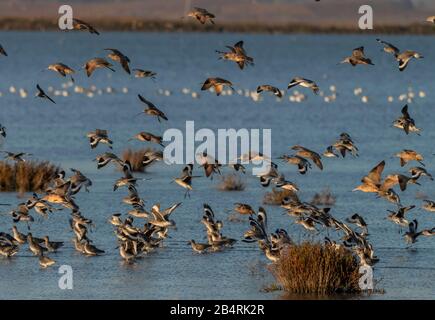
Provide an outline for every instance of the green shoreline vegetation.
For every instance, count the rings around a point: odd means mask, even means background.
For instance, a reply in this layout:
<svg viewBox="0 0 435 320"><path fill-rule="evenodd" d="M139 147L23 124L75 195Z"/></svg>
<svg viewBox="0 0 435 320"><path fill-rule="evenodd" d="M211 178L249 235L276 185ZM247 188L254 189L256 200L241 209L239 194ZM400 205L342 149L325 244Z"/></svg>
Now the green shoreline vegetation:
<svg viewBox="0 0 435 320"><path fill-rule="evenodd" d="M278 33L282 34L303 33L310 33L359 34L411 34L424 35L435 34L435 26L428 23L422 23L406 25L375 25L373 30L361 30L355 25L319 25L292 23L284 24L259 24L254 22L238 23L227 23L211 25L202 25L195 22L152 20L128 19L121 19L117 20L109 19L94 19L91 21L97 30L108 31L164 32L228 32L251 33ZM39 31L58 30L58 19L36 18L23 18L5 17L0 19L0 30L16 30L20 31L31 30Z"/></svg>

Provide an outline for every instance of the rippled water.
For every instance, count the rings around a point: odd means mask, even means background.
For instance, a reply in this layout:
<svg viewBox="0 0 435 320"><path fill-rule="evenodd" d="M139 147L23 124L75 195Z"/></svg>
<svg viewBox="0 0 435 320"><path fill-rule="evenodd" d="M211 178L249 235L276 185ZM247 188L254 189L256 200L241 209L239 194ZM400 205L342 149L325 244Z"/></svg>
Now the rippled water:
<svg viewBox="0 0 435 320"><path fill-rule="evenodd" d="M370 239L380 260L373 272L385 294L370 296L375 299L433 298L435 273L435 243L433 238L420 238L412 250L408 249L397 227L384 218L393 205L368 194L350 192L373 166L383 159L387 161L386 172L405 172L393 154L404 148L414 149L426 156L426 168L435 173L433 162L434 140L432 89L434 85L433 69L435 62L434 37L391 36L386 38L402 49L415 49L424 55L426 59L412 62L406 72L400 73L392 57L382 53L373 36L355 36L126 33L104 33L99 37L78 33L0 32L0 40L10 57L0 57L0 123L7 127L8 137L2 146L3 150L31 152L38 159L48 159L67 169L74 166L94 181L90 193L79 193L76 199L84 215L94 220L96 228L90 235L95 245L107 251L105 256L90 258L76 253L70 241L72 234L68 226L68 213L61 211L31 225L35 236L49 235L51 239L66 241L65 247L52 256L57 262L56 266L43 271L27 248L11 259L0 259L0 298L79 299L101 298L105 299L206 298L270 299L283 298L282 292L266 293L260 290L274 281L265 269L267 261L255 244L238 243L232 250L206 255L194 254L186 242L191 239L203 240L205 232L200 220L204 201L209 203L224 223L223 234L239 239L249 224L225 220L234 202L246 202L258 208L266 191L251 174L246 175L246 190L239 192L217 191L218 180L195 179L191 199L183 199L184 191L169 180L179 174L180 167L158 164L151 167L145 176L153 180L140 182L138 189L149 205L160 202L163 207L182 200L183 204L173 215L178 227L162 247L133 265L124 264L118 254L115 237L107 219L114 212L127 212L130 207L120 202L126 190L112 191L112 183L121 175L111 167L97 170L92 158L106 150L105 145L91 151L85 133L98 127L107 129L114 141L114 151L119 154L126 147L142 147L142 142L126 142L133 134L143 130L161 134L167 128L184 128L185 120L194 120L197 128L272 128L273 157L289 152L289 145L300 144L321 152L344 131L351 134L360 150L360 158L324 159L324 172L314 168L305 176L298 175L294 166L279 165L287 178L300 186L302 200L310 200L315 193L329 187L338 198L331 214L342 219L356 212L360 213L369 225ZM69 97L54 96L56 105L32 97L36 81L44 88L60 88L63 79L50 71L40 72L50 63L61 61L77 69L89 58L105 55L103 48L119 48L130 57L133 66L158 72L157 81L131 78L117 66L117 73L98 69L89 80L81 70L75 83L85 87L93 85L104 90L108 86L115 88L116 93L97 95L92 98L71 92ZM183 87L198 91L206 77L217 76L232 80L236 89L255 89L257 85L267 83L285 88L290 79L297 75L315 80L326 92L331 84L337 86L338 98L334 103L325 103L322 98L298 88L309 96L302 104L290 103L287 96L281 103L266 94L259 103L240 95L218 97L208 92L200 93L200 100L181 93ZM416 98L409 108L418 126L423 128L422 136L407 135L390 125L399 114L404 102L387 103L387 96L407 92L409 87L427 92L426 99ZM232 63L218 60L214 50L234 43L244 39L247 52L255 58L255 66L241 71ZM280 227L287 229L295 240L315 237L306 233L277 207L265 206L269 216L270 230ZM143 107L135 97L139 92L166 112L170 121L161 123L149 118L134 117ZM336 64L354 48L363 45L376 67L354 67ZM401 196L403 204L421 206L421 201L415 198L417 192L425 193L428 198L435 198L433 184L423 177L421 187L413 185ZM74 271L74 290L58 289L58 265L70 264ZM435 227L435 214L416 209L409 215L411 219L417 218L422 228ZM14 193L1 193L0 202L16 204L23 200ZM7 91L10 85L28 90L30 97L23 99ZM355 87L361 87L370 100L367 105L352 93ZM0 231L7 231L11 226L10 216L0 216ZM158 89L171 90L171 96L157 94ZM121 92L122 86L128 88L128 95ZM25 224L19 229L25 233Z"/></svg>

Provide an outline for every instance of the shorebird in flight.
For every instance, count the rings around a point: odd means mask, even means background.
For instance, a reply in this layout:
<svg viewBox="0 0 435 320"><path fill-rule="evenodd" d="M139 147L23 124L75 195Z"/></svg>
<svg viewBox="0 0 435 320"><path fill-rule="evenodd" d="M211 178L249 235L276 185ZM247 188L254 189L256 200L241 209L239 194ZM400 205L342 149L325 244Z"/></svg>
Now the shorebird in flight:
<svg viewBox="0 0 435 320"><path fill-rule="evenodd" d="M208 78L204 83L201 88L202 91L207 90L208 90L212 87L213 87L216 94L218 97L220 95L224 87L224 86L228 86L233 90L235 89L231 86L233 85L230 81L220 78Z"/></svg>
<svg viewBox="0 0 435 320"><path fill-rule="evenodd" d="M293 150L297 150L296 155L301 157L311 159L317 167L321 170L323 170L323 165L321 161L321 156L317 153L311 150L299 145L296 145L290 148Z"/></svg>
<svg viewBox="0 0 435 320"><path fill-rule="evenodd" d="M220 54L219 60L220 59L228 60L236 62L241 70L243 70L245 65L253 65L253 58L248 56L247 55L243 47L244 42L243 41L239 41L233 46L225 46L232 51L228 52L224 52L216 50L216 52Z"/></svg>
<svg viewBox="0 0 435 320"><path fill-rule="evenodd" d="M412 161L416 161L420 163L421 165L425 166L425 165L422 161L424 160L423 156L415 151L413 150L405 149L400 152L394 155L399 158L400 158L400 163L401 167L405 166L408 162Z"/></svg>
<svg viewBox="0 0 435 320"><path fill-rule="evenodd" d="M8 55L3 47L0 45L0 55L8 56Z"/></svg>
<svg viewBox="0 0 435 320"><path fill-rule="evenodd" d="M93 131L87 133L87 137L89 138L89 142L92 149L96 148L100 142L108 145L111 150L112 148L113 141L109 139L107 130L97 129Z"/></svg>
<svg viewBox="0 0 435 320"><path fill-rule="evenodd" d="M19 162L24 162L27 160L23 159L23 156L32 156L32 154L23 152L17 153L15 153L7 151L0 151L1 152L6 154L4 158L4 159Z"/></svg>
<svg viewBox="0 0 435 320"><path fill-rule="evenodd" d="M327 147L326 151L323 152L323 156L329 158L334 158L338 157L338 155L334 153L333 148L333 146L332 145Z"/></svg>
<svg viewBox="0 0 435 320"><path fill-rule="evenodd" d="M144 132L140 132L133 137L128 140L129 141L136 139L144 142L146 141L155 143L161 145L159 146L165 147L161 140L163 139L161 136L157 136L150 133L148 132L146 132L142 131Z"/></svg>
<svg viewBox="0 0 435 320"><path fill-rule="evenodd" d="M5 127L0 124L0 135L4 137L5 139L7 134L6 131L6 127Z"/></svg>
<svg viewBox="0 0 435 320"><path fill-rule="evenodd" d="M245 215L254 215L255 213L254 209L248 204L240 203L235 203L234 206L234 211L235 211L240 214Z"/></svg>
<svg viewBox="0 0 435 320"><path fill-rule="evenodd" d="M348 57L347 57L342 61L339 63L348 63L352 65L353 66L355 66L359 64L366 65L374 65L370 59L365 57L364 51L364 47L360 47L355 49L354 49L352 53L352 56Z"/></svg>
<svg viewBox="0 0 435 320"><path fill-rule="evenodd" d="M426 176L431 180L433 181L434 180L431 174L427 172L428 171L424 168L420 167L413 167L409 169L408 172L411 173L412 178L418 179L422 176Z"/></svg>
<svg viewBox="0 0 435 320"><path fill-rule="evenodd" d="M74 18L73 19L73 29L78 30L87 31L93 34L99 35L99 33L93 26L88 23L78 19Z"/></svg>
<svg viewBox="0 0 435 320"><path fill-rule="evenodd" d="M286 155L284 155L278 158L284 161L288 163L288 164L292 164L298 166L298 170L300 174L307 174L305 173L309 170L307 169L311 169L311 165L309 161L302 157L297 155L292 156Z"/></svg>
<svg viewBox="0 0 435 320"><path fill-rule="evenodd" d="M411 50L407 50L401 53L399 49L393 45L380 39L376 39L378 42L384 45L384 51L390 54L393 54L396 59L399 63L399 69L400 71L404 71L412 58L419 59L424 58L422 55L415 51Z"/></svg>
<svg viewBox="0 0 435 320"><path fill-rule="evenodd" d="M164 113L160 110L151 102L147 100L142 96L139 94L138 93L138 97L140 101L147 105L148 108L144 109L145 110L137 115L144 114L152 116L156 116L159 122L161 122L160 118L161 119L163 119L167 121L168 119Z"/></svg>
<svg viewBox="0 0 435 320"><path fill-rule="evenodd" d="M213 18L214 20L215 17L216 16L205 9L197 7L194 7L187 15L188 17L192 17L197 19L201 24L205 24L208 20L209 21L213 24L214 24Z"/></svg>
<svg viewBox="0 0 435 320"><path fill-rule="evenodd" d="M332 146L338 151L339 151L343 158L346 156L346 152L350 152L353 156L358 156L358 150L349 134L345 133L341 133L339 139Z"/></svg>
<svg viewBox="0 0 435 320"><path fill-rule="evenodd" d="M47 68L47 70L51 70L56 72L60 74L61 76L66 77L67 74L72 74L76 72L73 69L62 63L53 63L55 64L50 64ZM71 76L72 81L74 82L74 78Z"/></svg>
<svg viewBox="0 0 435 320"><path fill-rule="evenodd" d="M113 51L112 52L108 54L108 57L114 61L119 62L124 70L129 74L131 73L129 67L130 59L122 53L119 50L110 48L107 48L103 50Z"/></svg>
<svg viewBox="0 0 435 320"><path fill-rule="evenodd" d="M423 200L424 203L422 207L425 210L431 212L435 212L435 201L427 200Z"/></svg>
<svg viewBox="0 0 435 320"><path fill-rule="evenodd" d="M260 93L264 91L272 92L274 95L280 98L282 97L282 94L280 90L276 87L269 85L261 85L257 87L257 93Z"/></svg>
<svg viewBox="0 0 435 320"><path fill-rule="evenodd" d="M310 80L300 77L296 77L292 79L288 85L288 89L292 88L299 85L303 87L311 89L315 94L318 94L319 92L319 88L317 84L314 81Z"/></svg>
<svg viewBox="0 0 435 320"><path fill-rule="evenodd" d="M198 176L193 176L192 174L193 168L193 164L189 164L182 170L182 174L181 177L177 178L176 177L173 181L182 187L186 189L186 191L184 197L189 196L190 199L190 192L193 188L192 187L192 178L196 177L200 177Z"/></svg>
<svg viewBox="0 0 435 320"><path fill-rule="evenodd" d="M141 179L133 177L132 173L131 172L131 165L130 163L127 159L124 163L123 168L122 168L124 176L116 180L116 181L113 187L113 191L116 191L119 187L126 186L130 188L134 188L135 189L136 182Z"/></svg>
<svg viewBox="0 0 435 320"><path fill-rule="evenodd" d="M416 135L421 135L418 133L422 130L415 126L415 122L413 118L409 115L408 110L408 105L406 105L401 109L402 116L397 119L393 122L393 126L400 129L404 130L406 134L409 134L409 132L414 132L418 134Z"/></svg>
<svg viewBox="0 0 435 320"><path fill-rule="evenodd" d="M133 69L134 72L135 70L135 77L138 78L144 78L148 77L154 80L157 73L154 72L149 70L137 69Z"/></svg>
<svg viewBox="0 0 435 320"><path fill-rule="evenodd" d="M104 67L112 71L112 72L116 72L115 71L112 67L113 67L113 65L103 58L95 58L88 60L84 66L87 76L90 77L94 71L95 69Z"/></svg>
<svg viewBox="0 0 435 320"><path fill-rule="evenodd" d="M35 96L36 97L44 98L47 99L53 103L56 104L54 100L47 95L44 91L39 85L38 83L36 86L38 91Z"/></svg>
<svg viewBox="0 0 435 320"><path fill-rule="evenodd" d="M93 160L96 161L97 161L97 169L99 169L105 166L112 161L122 167L124 163L123 162L119 157L112 153L106 152L106 153L99 155Z"/></svg>

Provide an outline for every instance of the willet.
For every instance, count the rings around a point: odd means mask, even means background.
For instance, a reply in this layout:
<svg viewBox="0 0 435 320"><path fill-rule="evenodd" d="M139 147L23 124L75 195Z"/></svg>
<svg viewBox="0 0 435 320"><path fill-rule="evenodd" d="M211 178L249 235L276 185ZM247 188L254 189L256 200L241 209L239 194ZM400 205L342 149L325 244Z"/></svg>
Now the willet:
<svg viewBox="0 0 435 320"><path fill-rule="evenodd" d="M138 93L138 97L140 101L147 105L148 108L144 109L145 110L137 115L144 114L152 116L156 116L159 122L161 121L161 118L167 121L168 119L164 113L160 110L151 102L147 100L142 96L139 94Z"/></svg>
<svg viewBox="0 0 435 320"><path fill-rule="evenodd" d="M233 85L230 81L220 78L208 78L204 83L201 88L202 91L207 90L208 90L212 87L213 87L216 94L218 96L221 94L224 87L224 86L228 86L233 90L235 89L231 86Z"/></svg>
<svg viewBox="0 0 435 320"><path fill-rule="evenodd" d="M425 210L431 212L435 212L435 201L427 200L423 200L424 203L422 207Z"/></svg>
<svg viewBox="0 0 435 320"><path fill-rule="evenodd" d="M368 234L368 228L366 223L362 216L356 213L351 216L351 217L346 219L346 220L348 223L352 223L361 228L362 229L363 229L364 234Z"/></svg>
<svg viewBox="0 0 435 320"><path fill-rule="evenodd" d="M407 50L401 53L399 49L393 45L380 39L375 39L379 42L384 45L384 51L386 52L394 55L396 59L399 63L399 70L402 71L406 68L409 62L412 58L420 59L424 57L423 56L417 52L411 50Z"/></svg>
<svg viewBox="0 0 435 320"><path fill-rule="evenodd" d="M100 35L99 34L99 32L92 26L88 23L78 19L74 18L73 19L73 28L76 30L82 30L90 32L92 34Z"/></svg>
<svg viewBox="0 0 435 320"><path fill-rule="evenodd" d="M38 97L47 99L53 103L55 103L55 101L47 95L44 91L39 85L38 83L36 86L38 91L35 96Z"/></svg>
<svg viewBox="0 0 435 320"><path fill-rule="evenodd" d="M187 16L190 17L196 18L201 24L205 24L208 21L210 21L213 25L214 23L213 19L215 18L215 15L203 8L195 7L189 12L188 12Z"/></svg>
<svg viewBox="0 0 435 320"><path fill-rule="evenodd" d="M406 105L401 109L402 116L397 119L393 122L393 126L400 129L404 130L406 134L409 134L409 132L414 132L418 134L416 135L421 135L418 133L422 130L415 126L415 122L413 118L409 115L408 109L408 105Z"/></svg>
<svg viewBox="0 0 435 320"><path fill-rule="evenodd" d="M4 159L13 161L18 162L23 162L27 161L22 157L27 156L32 156L32 154L23 152L15 153L7 151L0 151L1 152L6 154L6 157L5 155Z"/></svg>
<svg viewBox="0 0 435 320"><path fill-rule="evenodd" d="M321 161L321 156L317 153L311 150L299 145L296 145L291 147L292 150L297 150L296 155L302 157L307 158L312 160L317 167L321 170L323 170L323 165Z"/></svg>
<svg viewBox="0 0 435 320"><path fill-rule="evenodd" d="M93 160L96 161L97 161L97 169L99 169L107 165L108 163L113 162L117 164L118 166L122 167L123 165L123 161L116 156L116 155L112 153L106 152L106 153L99 155Z"/></svg>
<svg viewBox="0 0 435 320"><path fill-rule="evenodd" d="M182 174L181 177L177 178L176 177L173 181L182 187L186 189L186 191L184 197L189 196L190 199L190 192L193 188L192 187L192 178L195 176L192 176L193 166L193 164L189 164L182 170Z"/></svg>
<svg viewBox="0 0 435 320"><path fill-rule="evenodd" d="M241 70L243 70L245 65L253 65L253 58L248 56L247 55L243 47L244 42L243 41L239 41L233 46L228 46L226 47L232 51L228 52L224 52L216 50L216 52L220 54L220 59L228 60L236 62Z"/></svg>
<svg viewBox="0 0 435 320"><path fill-rule="evenodd" d="M119 62L124 70L129 74L131 73L129 67L130 59L118 50L116 49L107 48L103 50L107 50L112 51L112 52L108 54L108 57L114 61Z"/></svg>
<svg viewBox="0 0 435 320"><path fill-rule="evenodd" d="M311 89L315 94L318 94L319 92L319 88L317 84L314 81L310 80L300 77L296 77L292 79L288 85L288 89L292 88L299 85L303 87Z"/></svg>
<svg viewBox="0 0 435 320"><path fill-rule="evenodd" d="M100 142L108 145L111 150L112 148L113 141L109 139L107 130L99 129L94 130L96 131L92 131L87 133L87 137L89 138L89 142L92 149L96 148Z"/></svg>
<svg viewBox="0 0 435 320"><path fill-rule="evenodd" d="M328 158L333 158L338 157L338 155L334 153L333 148L333 146L332 145L327 147L326 151L323 152L323 156L324 156Z"/></svg>
<svg viewBox="0 0 435 320"><path fill-rule="evenodd" d="M84 66L87 76L90 77L94 71L95 69L104 67L112 71L112 72L116 72L115 71L112 67L113 67L113 65L103 58L95 58L88 60Z"/></svg>
<svg viewBox="0 0 435 320"><path fill-rule="evenodd" d="M256 92L259 93L264 92L262 91L267 91L271 92L276 96L280 98L282 97L282 94L280 90L276 87L269 85L260 85L259 87L258 85Z"/></svg>
<svg viewBox="0 0 435 320"><path fill-rule="evenodd" d="M133 177L132 173L131 172L131 165L130 163L127 159L124 163L123 168L122 168L124 176L116 180L114 185L113 187L113 191L115 191L120 187L124 186L133 187L135 186L137 181L142 179Z"/></svg>
<svg viewBox="0 0 435 320"><path fill-rule="evenodd" d="M308 160L302 157L297 155L292 156L286 155L284 155L278 158L290 164L292 164L298 166L298 170L300 174L306 174L306 173L311 167L311 165Z"/></svg>
<svg viewBox="0 0 435 320"><path fill-rule="evenodd" d="M134 72L135 70L135 77L138 78L144 78L148 77L152 79L155 79L155 76L158 74L154 72L149 70L137 69L133 69Z"/></svg>
<svg viewBox="0 0 435 320"><path fill-rule="evenodd" d="M348 57L347 57L340 63L348 63L352 65L352 66L356 66L357 64L368 65L374 65L371 60L365 57L364 51L364 47L361 47L354 49L352 53L352 56Z"/></svg>
<svg viewBox="0 0 435 320"><path fill-rule="evenodd" d="M420 167L413 167L408 170L409 173L410 171L412 178L418 179L422 176L426 176L431 180L433 181L434 180L431 174L427 172L428 171L424 168Z"/></svg>

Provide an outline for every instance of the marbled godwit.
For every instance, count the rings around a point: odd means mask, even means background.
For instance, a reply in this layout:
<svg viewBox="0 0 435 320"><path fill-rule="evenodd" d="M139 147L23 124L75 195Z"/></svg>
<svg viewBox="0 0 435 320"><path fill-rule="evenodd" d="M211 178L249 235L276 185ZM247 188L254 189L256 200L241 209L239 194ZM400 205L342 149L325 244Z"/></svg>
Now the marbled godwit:
<svg viewBox="0 0 435 320"><path fill-rule="evenodd" d="M139 94L138 93L138 97L140 101L147 105L148 108L144 109L145 110L137 115L144 114L152 116L156 116L159 122L161 121L161 118L167 121L168 119L164 113L160 110L151 102L147 100L142 96Z"/></svg>
<svg viewBox="0 0 435 320"><path fill-rule="evenodd" d="M422 155L413 150L405 149L400 152L394 155L399 158L400 158L400 163L401 167L405 166L408 162L412 161L416 161L420 163L421 165L425 166L423 162L422 162L424 159Z"/></svg>
<svg viewBox="0 0 435 320"><path fill-rule="evenodd" d="M282 94L280 90L276 87L269 85L261 85L257 87L257 93L260 93L264 91L268 91L273 93L276 96L280 98L282 97Z"/></svg>
<svg viewBox="0 0 435 320"><path fill-rule="evenodd" d="M361 181L362 183L361 185L352 190L353 191L359 191L371 193L375 193L379 192L381 183L381 176L385 166L385 161L382 161L374 167L369 173L368 175L363 177Z"/></svg>
<svg viewBox="0 0 435 320"><path fill-rule="evenodd" d="M113 67L113 65L103 58L93 58L86 62L86 63L84 66L87 76L90 77L94 71L95 69L104 67L112 71L112 72L116 72L115 71L112 67Z"/></svg>
<svg viewBox="0 0 435 320"><path fill-rule="evenodd" d="M113 52L111 53L110 54L109 52L108 57L114 61L119 62L124 70L129 74L131 73L129 67L130 59L118 50L116 49L107 48L103 50L108 50Z"/></svg>
<svg viewBox="0 0 435 320"><path fill-rule="evenodd" d="M99 34L99 32L92 26L88 23L78 19L74 18L73 21L73 28L76 30L82 30L90 32L92 34L100 35Z"/></svg>
<svg viewBox="0 0 435 320"><path fill-rule="evenodd" d="M400 129L404 130L406 134L409 134L409 132L416 132L419 136L420 134L418 133L422 130L415 126L415 122L413 118L411 118L408 112L408 105L406 105L401 109L402 116L397 119L393 122L393 126Z"/></svg>
<svg viewBox="0 0 435 320"><path fill-rule="evenodd" d="M216 16L205 9L197 7L194 7L187 15L188 17L192 17L198 20L201 24L205 24L208 20L209 21L213 24L214 24L213 18L214 20L215 17Z"/></svg>
<svg viewBox="0 0 435 320"><path fill-rule="evenodd" d="M352 65L352 66L356 66L357 64L368 65L374 65L371 60L365 57L364 51L364 47L361 47L354 49L352 53L352 56L348 57L347 57L340 63L348 63Z"/></svg>
<svg viewBox="0 0 435 320"><path fill-rule="evenodd" d="M35 96L36 97L38 97L47 99L53 103L55 103L55 101L47 95L44 91L39 85L38 83L36 86L38 91Z"/></svg>
<svg viewBox="0 0 435 320"><path fill-rule="evenodd" d="M388 190L392 188L396 185L399 184L401 191L405 191L408 184L414 184L421 185L417 182L417 178L413 177L408 177L404 175L400 174L391 174L387 176L386 176L381 186L380 187L381 190Z"/></svg>
<svg viewBox="0 0 435 320"><path fill-rule="evenodd" d="M383 45L384 45L383 51L385 51L387 53L391 54L395 56L398 54L399 54L400 50L396 47L390 43L384 41L380 39L376 39L376 41L377 41Z"/></svg>
<svg viewBox="0 0 435 320"><path fill-rule="evenodd" d="M201 88L202 91L207 90L208 90L212 87L213 87L217 96L219 96L221 93L224 87L224 86L228 86L233 90L235 89L231 86L233 85L230 81L220 78L208 78L204 83Z"/></svg>
<svg viewBox="0 0 435 320"><path fill-rule="evenodd" d="M254 215L255 213L255 212L252 207L248 204L240 203L235 203L234 206L234 211L235 211L240 214L244 215L248 214L249 215Z"/></svg>
<svg viewBox="0 0 435 320"><path fill-rule="evenodd" d="M146 141L155 143L161 145L159 146L165 147L163 143L162 142L162 138L163 137L154 135L148 132L146 132L142 131L144 132L140 132L133 137L128 140L129 141L136 139L144 142Z"/></svg>
<svg viewBox="0 0 435 320"><path fill-rule="evenodd" d="M311 89L315 94L318 94L319 92L319 88L317 84L314 81L310 80L300 77L296 77L292 79L288 85L288 89L292 88L299 85L303 87Z"/></svg>
<svg viewBox="0 0 435 320"><path fill-rule="evenodd" d="M100 142L108 145L111 150L112 148L113 141L109 139L107 130L99 129L94 130L96 131L92 131L87 133L87 137L89 138L89 142L92 149L96 148Z"/></svg>
<svg viewBox="0 0 435 320"><path fill-rule="evenodd" d="M56 261L46 256L40 255L39 258L39 263L42 268L46 268L51 266L55 264L56 262Z"/></svg>
<svg viewBox="0 0 435 320"><path fill-rule="evenodd" d="M248 56L247 55L243 47L244 42L243 41L239 41L233 46L225 46L232 51L228 52L217 51L216 49L216 52L220 54L220 59L228 60L236 62L241 70L243 70L245 65L253 65L253 58Z"/></svg>
<svg viewBox="0 0 435 320"><path fill-rule="evenodd" d="M134 72L135 70L135 77L138 78L144 78L148 77L154 80L157 73L154 72L149 70L137 69L133 69Z"/></svg>
<svg viewBox="0 0 435 320"><path fill-rule="evenodd" d="M54 64L50 64L46 69L54 71L60 74L61 76L66 77L67 74L74 74L75 72L73 69L62 63L56 63ZM74 83L74 80L72 76L71 77L71 78Z"/></svg>
<svg viewBox="0 0 435 320"><path fill-rule="evenodd" d="M49 241L49 237L48 236L44 236L43 238L44 240L44 244L46 249L50 252L56 252L57 250L58 249L64 245L64 242L54 241Z"/></svg>

